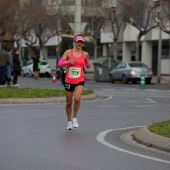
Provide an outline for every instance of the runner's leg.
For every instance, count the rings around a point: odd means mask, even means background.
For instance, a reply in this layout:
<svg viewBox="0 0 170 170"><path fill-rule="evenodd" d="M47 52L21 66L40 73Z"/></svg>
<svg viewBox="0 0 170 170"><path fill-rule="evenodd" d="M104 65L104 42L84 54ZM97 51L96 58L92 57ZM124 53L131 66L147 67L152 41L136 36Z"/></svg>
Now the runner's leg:
<svg viewBox="0 0 170 170"><path fill-rule="evenodd" d="M76 118L77 116L80 105L81 96L83 92L84 87L85 86L79 85L75 87L74 96L74 111L73 118Z"/></svg>
<svg viewBox="0 0 170 170"><path fill-rule="evenodd" d="M71 121L72 121L71 112L72 114L72 102L73 92L71 92L65 91L66 95L66 110L68 122Z"/></svg>

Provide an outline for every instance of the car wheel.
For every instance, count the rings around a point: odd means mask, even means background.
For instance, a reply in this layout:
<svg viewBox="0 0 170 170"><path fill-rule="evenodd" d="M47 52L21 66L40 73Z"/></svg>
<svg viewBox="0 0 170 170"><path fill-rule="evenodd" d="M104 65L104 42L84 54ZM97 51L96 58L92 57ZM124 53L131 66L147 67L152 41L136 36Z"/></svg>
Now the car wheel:
<svg viewBox="0 0 170 170"><path fill-rule="evenodd" d="M110 76L109 74L109 81L110 83L114 83L114 81L111 74Z"/></svg>
<svg viewBox="0 0 170 170"><path fill-rule="evenodd" d="M123 75L122 79L124 84L127 84L128 82L126 75Z"/></svg>
<svg viewBox="0 0 170 170"><path fill-rule="evenodd" d="M24 71L22 69L21 72L22 77L25 77Z"/></svg>

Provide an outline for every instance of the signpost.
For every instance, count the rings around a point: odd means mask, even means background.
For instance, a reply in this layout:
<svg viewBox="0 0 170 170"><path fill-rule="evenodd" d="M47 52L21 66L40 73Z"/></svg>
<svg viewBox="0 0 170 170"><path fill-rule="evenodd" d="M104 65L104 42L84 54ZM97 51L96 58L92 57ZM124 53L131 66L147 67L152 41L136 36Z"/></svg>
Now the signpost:
<svg viewBox="0 0 170 170"><path fill-rule="evenodd" d="M77 33L78 34L84 31L84 29L87 23L81 23L81 10L82 12L81 7L81 0L75 0L75 10L74 19L74 23L69 23L69 24L72 29L74 33L74 37Z"/></svg>

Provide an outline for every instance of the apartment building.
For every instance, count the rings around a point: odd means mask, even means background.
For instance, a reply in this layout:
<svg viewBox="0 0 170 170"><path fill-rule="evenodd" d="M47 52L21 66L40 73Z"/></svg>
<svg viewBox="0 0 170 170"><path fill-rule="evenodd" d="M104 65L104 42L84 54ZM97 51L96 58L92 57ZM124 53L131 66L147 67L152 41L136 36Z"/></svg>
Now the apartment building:
<svg viewBox="0 0 170 170"><path fill-rule="evenodd" d="M153 70L154 75L157 75L158 68L158 64L160 64L160 73L163 75L170 75L170 35L162 31L160 31L159 26L150 31L145 35L141 37L140 55L140 60L150 66ZM135 43L136 43L139 32L135 27L129 24L127 24L123 30L123 31L119 37L118 41L120 45L119 51L119 55L121 55L123 61L129 61L134 60L135 56ZM110 26L109 28L108 26L103 28L101 32L101 43L103 43L103 55L106 56L110 55L111 47L112 49L113 38L113 34ZM170 3L168 0L164 0L163 3L164 3L164 7L169 9L170 12ZM169 30L170 28L169 21L164 18L163 18L165 25ZM162 52L160 61L158 60L159 54L159 47L160 49L161 47ZM158 4L157 11L156 10L158 16L160 12L160 7ZM159 3L159 0L149 0L153 3ZM159 44L160 41L162 41L162 46L160 47Z"/></svg>

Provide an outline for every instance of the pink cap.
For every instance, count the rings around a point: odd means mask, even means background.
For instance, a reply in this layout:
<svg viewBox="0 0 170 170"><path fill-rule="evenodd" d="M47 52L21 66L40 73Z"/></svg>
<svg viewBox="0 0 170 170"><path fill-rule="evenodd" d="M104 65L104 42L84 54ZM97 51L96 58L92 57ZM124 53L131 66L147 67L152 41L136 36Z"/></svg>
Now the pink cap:
<svg viewBox="0 0 170 170"><path fill-rule="evenodd" d="M73 39L76 41L83 41L84 43L85 39L85 38L81 36L77 36Z"/></svg>

